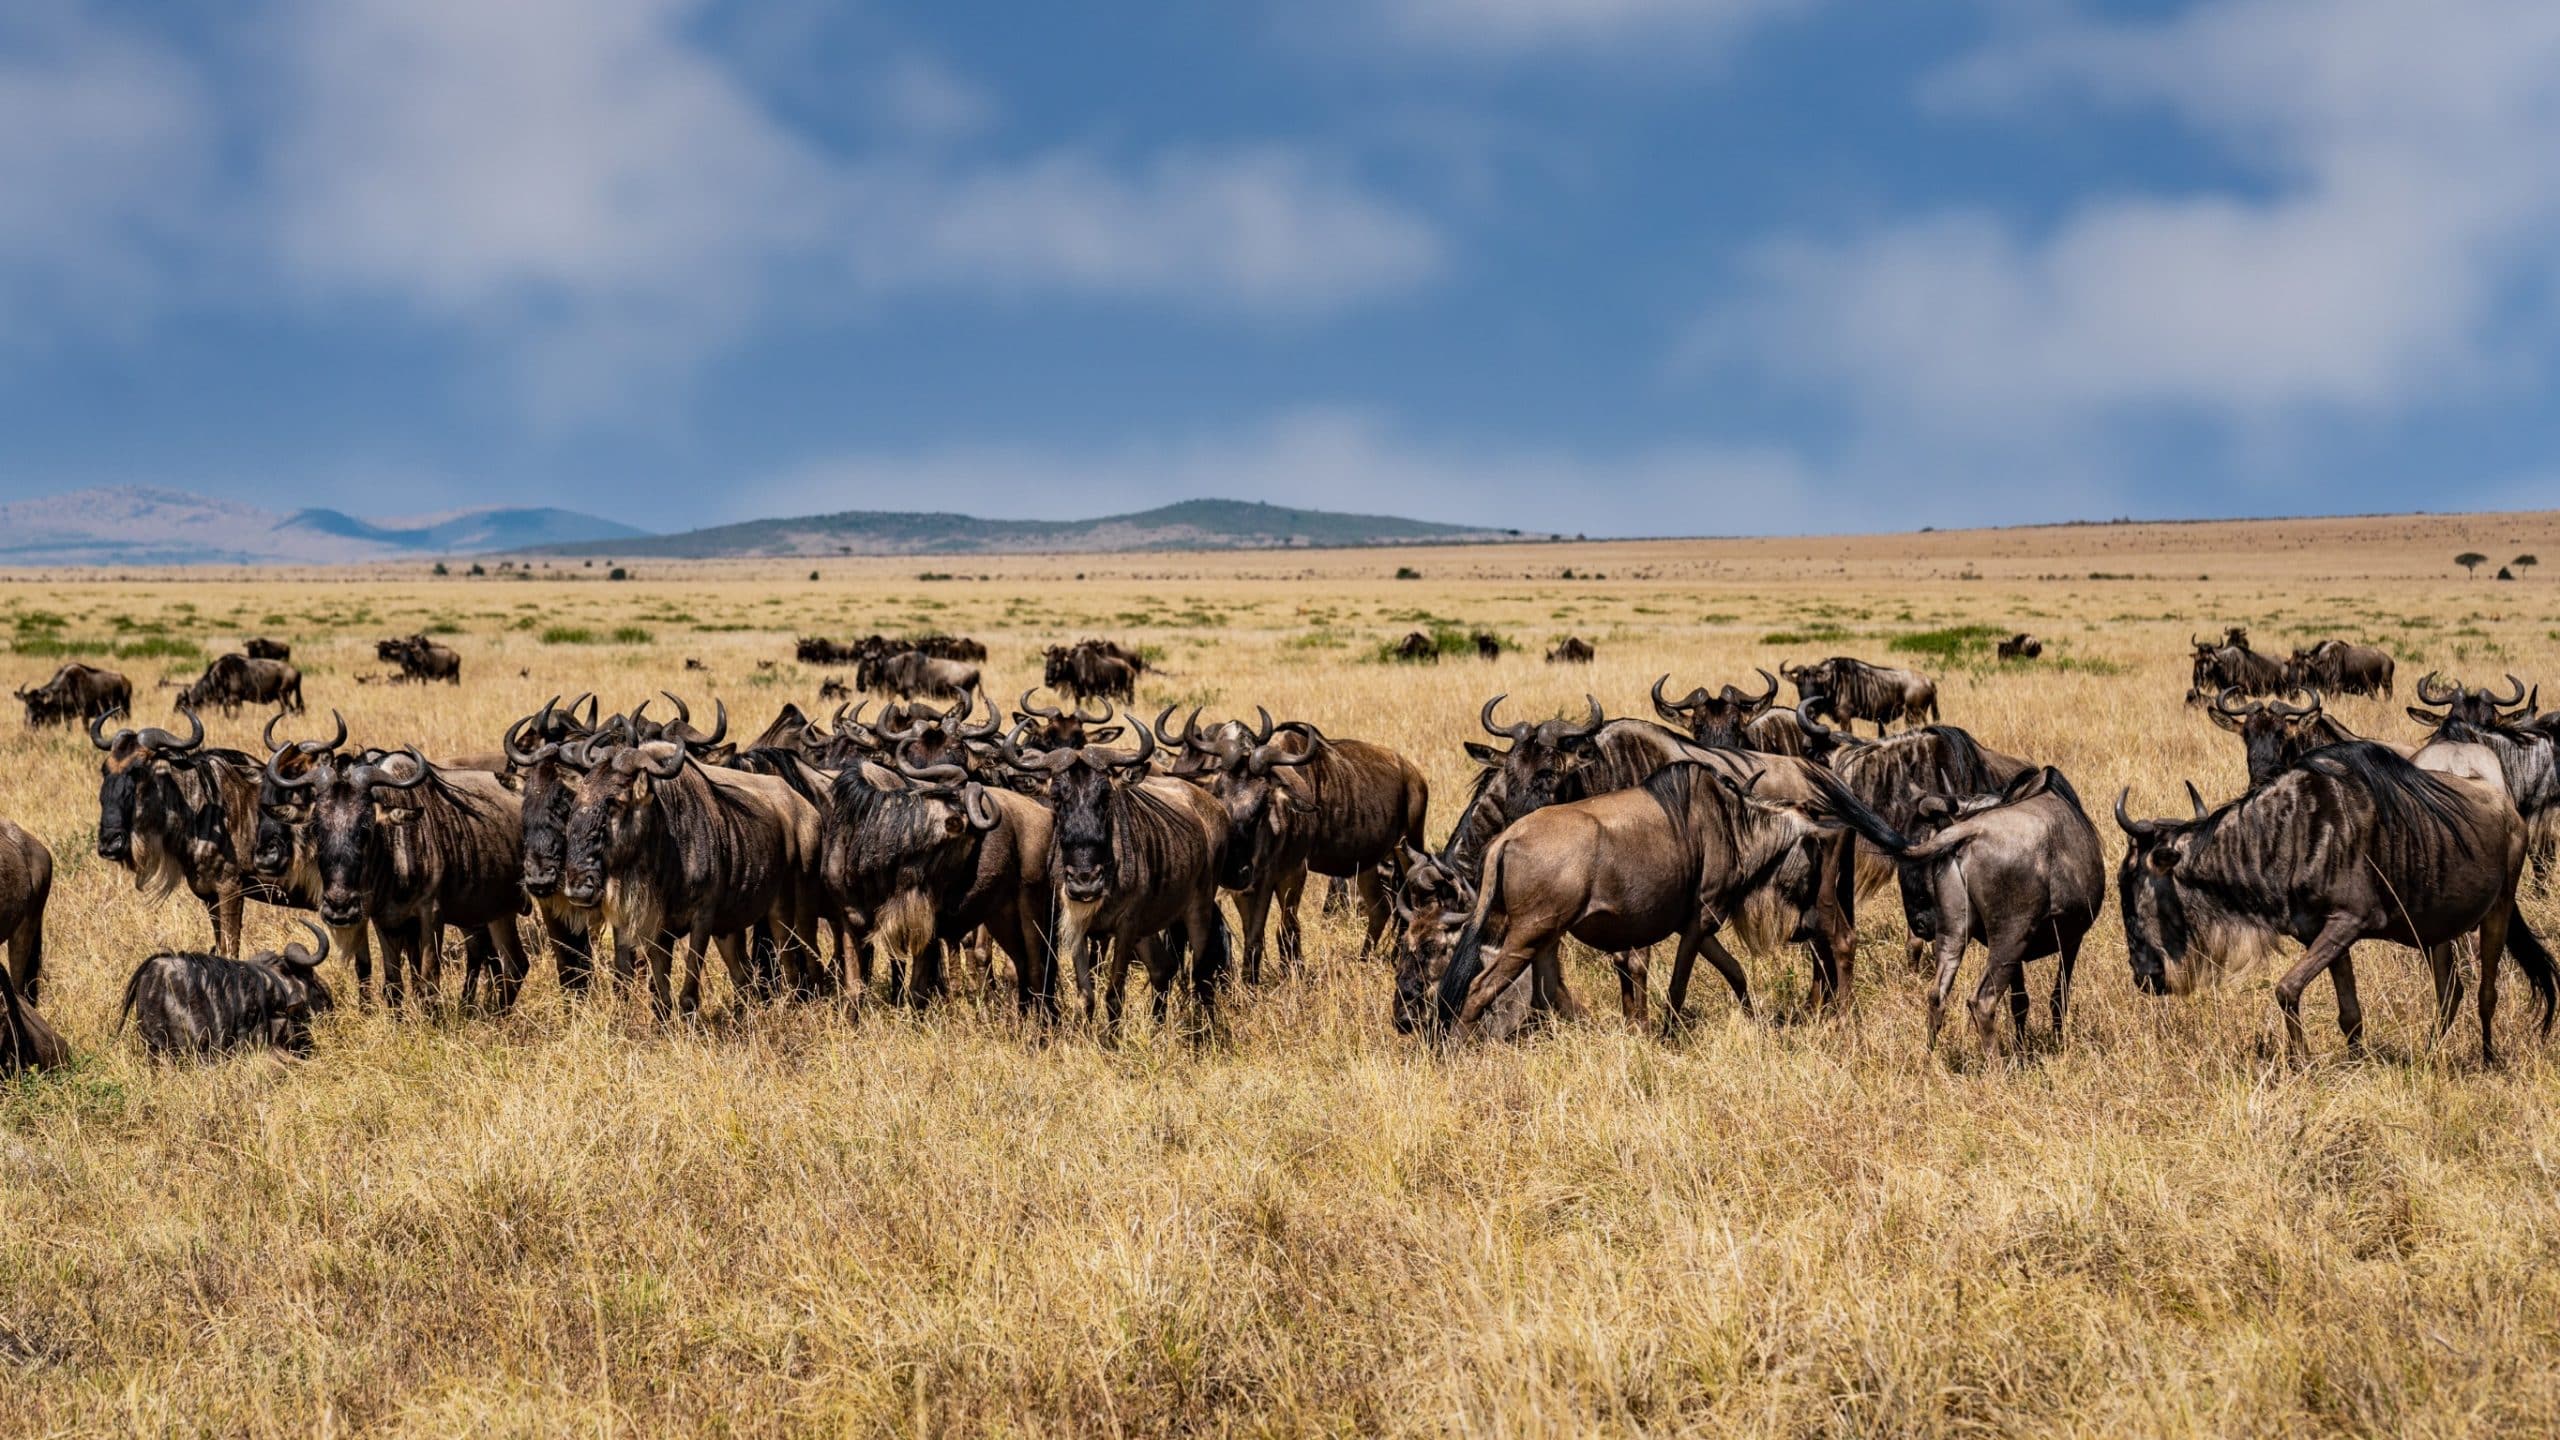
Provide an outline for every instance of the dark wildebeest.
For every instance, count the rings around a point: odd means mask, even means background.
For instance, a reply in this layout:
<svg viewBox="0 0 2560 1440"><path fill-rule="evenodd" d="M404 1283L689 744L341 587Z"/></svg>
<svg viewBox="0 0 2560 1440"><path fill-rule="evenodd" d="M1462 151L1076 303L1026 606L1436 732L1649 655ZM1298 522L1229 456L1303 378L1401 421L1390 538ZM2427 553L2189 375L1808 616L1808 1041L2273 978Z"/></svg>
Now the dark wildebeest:
<svg viewBox="0 0 2560 1440"><path fill-rule="evenodd" d="M182 710L200 710L212 706L232 715L244 704L276 704L280 713L297 714L304 710L301 672L289 662L252 658L235 653L222 656L210 663L198 680L180 692L177 703Z"/></svg>
<svg viewBox="0 0 2560 1440"><path fill-rule="evenodd" d="M2411 717L2430 729L2446 718L2480 726L2526 722L2535 710L2522 681L2511 673L2504 676L2510 686L2510 694L2501 698L2485 687L2466 688L2458 683L2443 682L2432 670L2417 683L2417 697L2421 705L2442 710L2441 716L2414 707L2407 710Z"/></svg>
<svg viewBox="0 0 2560 1440"><path fill-rule="evenodd" d="M0 1080L25 1071L59 1067L69 1062L69 1049L58 1034L35 1009L32 1002L21 995L4 967L0 967Z"/></svg>
<svg viewBox="0 0 2560 1440"><path fill-rule="evenodd" d="M456 685L460 684L461 660L457 652L422 633L382 640L377 643L378 659L399 664L403 678L415 681L441 680Z"/></svg>
<svg viewBox="0 0 2560 1440"><path fill-rule="evenodd" d="M508 764L500 783L519 794L523 888L540 914L563 991L584 994L592 981L595 911L566 900L560 892L568 823L576 796L579 773L561 758L564 747L593 737L595 705L590 704L587 721L576 720L574 702L569 713L556 710L557 696L540 710L511 724L502 742Z"/></svg>
<svg viewBox="0 0 2560 1440"><path fill-rule="evenodd" d="M1105 1023L1115 1035L1124 1005L1127 970L1133 956L1144 960L1160 1023L1187 952L1193 993L1204 1032L1214 1021L1216 995L1228 960L1227 932L1217 905L1218 879L1225 862L1228 817L1213 797L1189 782L1147 772L1158 742L1146 725L1131 718L1139 748L1129 755L1093 747L1024 752L1008 738L1002 743L1007 760L1019 768L1048 774L1052 817L1050 867L1059 910L1053 953L1073 957L1088 1020L1094 1018L1094 948L1109 947Z"/></svg>
<svg viewBox="0 0 2560 1440"><path fill-rule="evenodd" d="M321 921L338 930L369 921L384 960L383 996L393 1007L403 1004L413 978L422 1005L434 1006L439 998L444 926L466 932L464 1001L473 1001L483 972L491 972L492 1002L500 1012L513 1006L528 966L517 918L524 911L521 803L488 771L441 771L414 749L376 758L338 754L315 757L297 776L286 771L288 747L271 756L266 775L310 828Z"/></svg>
<svg viewBox="0 0 2560 1440"><path fill-rule="evenodd" d="M884 694L948 700L979 687L980 667L970 663L941 659L913 650L867 657L857 666L856 683L863 690Z"/></svg>
<svg viewBox="0 0 2560 1440"><path fill-rule="evenodd" d="M2326 638L2308 650L2296 649L2287 667L2287 688L2340 693L2368 694L2389 697L2393 691L2396 663L2387 652L2372 646Z"/></svg>
<svg viewBox="0 0 2560 1440"><path fill-rule="evenodd" d="M279 743L275 735L282 716L270 718L261 735L271 757L257 780L252 842L247 861L248 871L277 904L300 910L316 910L321 887L308 798L282 781L302 776L344 747L349 735L342 714L332 710L333 738ZM361 919L334 929L331 942L349 959L359 995L369 995L372 984L372 952L368 930Z"/></svg>
<svg viewBox="0 0 2560 1440"><path fill-rule="evenodd" d="M1932 795L1967 796L2003 790L2013 779L2036 768L2031 762L1990 749L1958 726L1932 725L1877 739L1861 739L1846 731L1832 731L1800 709L1798 722L1807 739L1809 755L1827 765L1859 800L1898 830L1913 824L1920 802ZM1893 880L1896 872L1892 858L1862 844L1857 853L1860 894L1870 894Z"/></svg>
<svg viewBox="0 0 2560 1440"><path fill-rule="evenodd" d="M2438 768L2441 761L2450 761L2454 769L2470 769L2457 758L2463 746L2483 747L2495 757L2497 778L2507 791L2528 831L2529 851L2539 885L2546 884L2553 857L2555 830L2560 828L2560 726L2535 715L2532 701L2502 711L2484 691L2458 692L2455 711L2440 715L2412 706L2407 712L2432 732L2429 739L2411 758L2423 768ZM2485 713L2485 721L2463 718Z"/></svg>
<svg viewBox="0 0 2560 1440"><path fill-rule="evenodd" d="M20 687L14 694L25 704L28 726L81 723L131 708L132 686L122 673L72 662L60 666L52 677L39 687Z"/></svg>
<svg viewBox="0 0 2560 1440"><path fill-rule="evenodd" d="M1485 660L1494 660L1500 657L1504 648L1501 640L1490 632L1476 631L1470 637L1479 658Z"/></svg>
<svg viewBox="0 0 2560 1440"><path fill-rule="evenodd" d="M2228 687L2217 696L2207 714L2214 724L2240 737L2243 741L2248 789L2257 789L2315 749L2359 739L2342 724L2324 712L2322 697L2315 691L2308 705L2293 705L2279 698L2240 704L2240 691Z"/></svg>
<svg viewBox="0 0 2560 1440"><path fill-rule="evenodd" d="M675 945L686 946L686 971L681 1001L685 1013L697 1011L704 951L716 944L738 1001L752 1000L763 990L748 967L747 932L760 925L780 940L782 967L796 983L813 989L812 939L819 902L819 826L816 810L781 777L705 767L693 760L688 742L678 739L596 749L582 741L562 753L582 774L568 825L561 893L572 904L598 909L614 930L618 950L647 958L652 1005L661 1016L674 1008L668 987Z"/></svg>
<svg viewBox="0 0 2560 1440"><path fill-rule="evenodd" d="M1670 675L1660 675L1650 691L1656 713L1671 724L1686 729L1700 745L1732 749L1762 749L1767 747L1753 743L1752 723L1769 713L1778 692L1780 682L1765 670L1757 671L1767 684L1761 695L1749 695L1729 683L1713 696L1701 685L1678 701L1667 699L1663 691Z"/></svg>
<svg viewBox="0 0 2560 1440"><path fill-rule="evenodd" d="M215 953L238 954L245 899L309 909L310 902L253 876L252 854L262 767L255 758L236 750L203 748L204 728L194 711L181 708L192 729L187 739L158 728L120 730L111 740L95 718L88 729L93 745L102 752L97 855L132 871L137 888L156 898L183 882L204 906L214 933Z"/></svg>
<svg viewBox="0 0 2560 1440"><path fill-rule="evenodd" d="M2194 650L2189 701L2194 704L2230 688L2250 696L2281 694L2288 688L2286 663L2246 648L2244 631L2233 630L2243 643L2218 645L2191 639Z"/></svg>
<svg viewBox="0 0 2560 1440"><path fill-rule="evenodd" d="M910 705L904 724L891 728L884 723L875 729L882 744L881 761L893 767L925 769L955 764L974 775L981 761L994 758L993 740L1003 726L1002 714L991 705L987 719L976 726L965 723L976 707L977 696L974 690L965 692L946 710Z"/></svg>
<svg viewBox="0 0 2560 1440"><path fill-rule="evenodd" d="M1398 644L1393 653L1396 660L1407 662L1436 663L1439 653L1433 638L1424 631L1409 632Z"/></svg>
<svg viewBox="0 0 2560 1440"><path fill-rule="evenodd" d="M1591 643L1576 636L1569 635L1545 654L1546 663L1591 663L1595 657L1595 648Z"/></svg>
<svg viewBox="0 0 2560 1440"><path fill-rule="evenodd" d="M317 971L329 954L329 936L305 919L318 947L315 952L297 944L241 960L201 953L166 952L149 956L136 968L124 992L119 1025L132 1020L149 1050L157 1056L209 1057L237 1049L272 1047L301 1055L310 1052L310 1019L331 1009L332 997Z"/></svg>
<svg viewBox="0 0 2560 1440"><path fill-rule="evenodd" d="M2340 1028L2351 1048L2361 1048L2362 1020L2349 953L2357 942L2378 939L2423 950L2434 973L2439 1037L2451 1024L2462 994L2452 941L2478 931L2483 1058L2495 1062L2496 969L2502 955L2514 954L2541 1002L2540 1027L2548 1033L2556 993L2552 957L2516 913L2515 895L2524 857L2524 829L2504 789L2490 780L2424 770L2382 745L2356 741L2316 751L2266 785L2208 812L2197 799L2192 820L2133 820L2120 795L2114 815L2130 841L2118 876L2120 905L2136 987L2153 995L2189 990L2199 965L2219 962L2234 945L2287 937L2308 947L2275 988L2292 1056L2306 1051L2299 1013L2301 992L2326 971L2336 987Z"/></svg>
<svg viewBox="0 0 2560 1440"><path fill-rule="evenodd" d="M1087 714L1081 699L1071 713L1054 706L1039 706L1032 701L1034 691L1025 689L1014 711L1015 728L1028 734L1030 749L1047 750L1109 744L1121 738L1123 727L1111 723L1115 713L1107 700L1099 714Z"/></svg>
<svg viewBox="0 0 2560 1440"><path fill-rule="evenodd" d="M253 659L267 659L283 661L291 659L291 646L287 643L264 637L250 637L243 642L242 653Z"/></svg>
<svg viewBox="0 0 2560 1440"><path fill-rule="evenodd" d="M802 637L796 641L796 659L803 663L821 665L852 664L858 657L855 647L824 638Z"/></svg>
<svg viewBox="0 0 2560 1440"><path fill-rule="evenodd" d="M959 765L899 766L899 783L887 783L876 767L853 767L836 776L823 804L820 874L844 909L868 916L872 933L906 976L905 996L920 1003L944 991L942 954L984 926L1013 963L1019 1009L1056 1014L1054 969L1048 934L1052 905L1050 862L1051 814L1035 799L977 782Z"/></svg>
<svg viewBox="0 0 2560 1440"><path fill-rule="evenodd" d="M0 818L0 942L5 942L10 956L5 971L30 1005L39 998L44 957L44 922L54 871L53 855L42 842L13 822Z"/></svg>
<svg viewBox="0 0 2560 1440"><path fill-rule="evenodd" d="M1174 773L1203 779L1229 817L1223 887L1236 892L1245 983L1258 985L1265 926L1275 901L1278 907L1280 964L1293 971L1303 958L1299 906L1308 872L1356 881L1366 924L1361 954L1373 951L1393 914L1388 893L1401 850L1421 847L1428 806L1428 785L1418 768L1395 751L1359 740L1333 740L1305 721L1276 726L1267 710L1258 708L1258 730L1233 721L1201 739L1187 722L1177 743L1184 752ZM1168 706L1155 727L1164 732L1172 710Z"/></svg>
<svg viewBox="0 0 2560 1440"><path fill-rule="evenodd" d="M2040 639L2026 632L2019 632L1999 642L1996 653L1997 659L2004 661L2040 658L2043 647Z"/></svg>
<svg viewBox="0 0 2560 1440"><path fill-rule="evenodd" d="M1890 724L1906 721L1913 725L1939 719L1937 688L1933 680L1912 671L1875 665L1850 657L1834 656L1799 667L1780 666L1780 674L1794 684L1799 694L1799 711L1811 708L1827 709L1846 726L1862 720L1874 723L1882 736Z"/></svg>
<svg viewBox="0 0 2560 1440"><path fill-rule="evenodd" d="M852 699L853 691L841 677L830 676L824 678L818 692L818 697L821 702L829 700L844 701Z"/></svg>
<svg viewBox="0 0 2560 1440"><path fill-rule="evenodd" d="M1090 698L1127 702L1133 700L1136 680L1143 671L1143 661L1135 653L1110 641L1088 640L1073 646L1050 646L1044 654L1044 685L1081 703Z"/></svg>
<svg viewBox="0 0 2560 1440"><path fill-rule="evenodd" d="M1830 777L1816 775L1820 798L1802 805L1761 802L1733 776L1712 764L1680 762L1660 768L1634 787L1543 807L1506 829L1488 850L1481 892L1438 990L1434 1019L1464 1038L1485 1010L1531 965L1541 1000L1569 1018L1580 1009L1565 988L1558 947L1567 935L1600 950L1628 954L1677 936L1671 1014L1678 1017L1688 969L1703 951L1723 975L1746 1014L1750 1009L1747 979L1728 951L1707 941L1764 890L1800 914L1819 902L1823 842L1853 826L1895 849L1908 844ZM1641 973L1621 965L1622 1010L1631 1025L1647 1024L1649 997ZM1483 954L1491 931L1495 950L1489 962Z"/></svg>
<svg viewBox="0 0 2560 1440"><path fill-rule="evenodd" d="M1921 803L1910 831L1916 844L1896 857L1905 916L1915 946L1935 943L1939 961L1929 1003L1927 1029L1932 1049L1966 948L1977 942L1988 951L1986 969L1970 1005L1978 1045L1992 1047L2000 1002L2006 998L2019 1042L2026 1039L2029 1003L2023 964L2047 956L2059 957L2050 1006L2055 1038L2060 1039L2079 948L2103 906L2106 879L2097 833L2074 789L2056 768L2048 766L2022 771L2002 792L1962 797L1932 796Z"/></svg>
<svg viewBox="0 0 2560 1440"><path fill-rule="evenodd" d="M908 648L936 658L983 664L987 657L986 647L973 639L939 633L933 633L911 638L905 643Z"/></svg>

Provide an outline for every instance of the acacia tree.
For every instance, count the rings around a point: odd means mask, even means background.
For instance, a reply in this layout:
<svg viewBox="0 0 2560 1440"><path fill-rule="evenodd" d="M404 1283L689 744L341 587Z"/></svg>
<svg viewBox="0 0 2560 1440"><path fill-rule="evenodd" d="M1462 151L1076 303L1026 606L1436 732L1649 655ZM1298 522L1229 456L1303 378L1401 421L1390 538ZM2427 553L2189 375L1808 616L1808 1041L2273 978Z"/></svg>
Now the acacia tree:
<svg viewBox="0 0 2560 1440"><path fill-rule="evenodd" d="M2488 556L2475 551L2467 551L2455 556L2454 563L2466 569L2475 579L2478 567L2487 562Z"/></svg>
<svg viewBox="0 0 2560 1440"><path fill-rule="evenodd" d="M2531 553L2517 555L2510 563L2517 570L2530 569L2538 564L2538 557Z"/></svg>

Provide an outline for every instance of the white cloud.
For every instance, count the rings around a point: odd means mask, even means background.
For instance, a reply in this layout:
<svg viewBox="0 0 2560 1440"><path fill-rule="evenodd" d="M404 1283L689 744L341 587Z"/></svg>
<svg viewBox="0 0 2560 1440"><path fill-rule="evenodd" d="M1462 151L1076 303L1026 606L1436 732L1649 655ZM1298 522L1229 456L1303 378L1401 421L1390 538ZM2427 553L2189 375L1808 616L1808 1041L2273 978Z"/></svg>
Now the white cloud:
<svg viewBox="0 0 2560 1440"><path fill-rule="evenodd" d="M1410 44L1463 53L1516 53L1559 44L1587 46L1621 43L1638 36L1693 35L1722 40L1773 16L1804 7L1811 0L1379 0L1368 14L1399 40Z"/></svg>
<svg viewBox="0 0 2560 1440"><path fill-rule="evenodd" d="M921 54L895 57L874 80L874 104L880 118L894 130L919 140L944 141L974 137L993 127L1000 111L994 98L965 77Z"/></svg>
<svg viewBox="0 0 2560 1440"><path fill-rule="evenodd" d="M732 519L855 509L949 509L1007 517L1084 518L1202 497L1253 499L1305 507L1591 535L1683 533L1764 533L1843 528L1844 516L1826 517L1820 489L1797 459L1780 450L1673 444L1614 454L1425 440L1359 412L1320 409L1289 413L1252 426L1084 449L977 446L841 456L811 462L733 496Z"/></svg>
<svg viewBox="0 0 2560 1440"><path fill-rule="evenodd" d="M2541 0L2229 0L2154 27L2061 26L2000 47L1943 78L1931 95L1941 106L2017 108L2072 94L2105 103L2163 107L2261 176L2257 183L2189 194L2100 193L2038 230L1965 210L1899 221L1841 240L1784 239L1762 246L1748 270L1752 298L1711 315L1703 345L1731 362L1768 366L1904 420L1975 431L2055 428L2154 408L2258 425L2314 414L2385 415L2501 380L2520 290L2550 276L2560 173L2547 159L2560 127L2560 9Z"/></svg>

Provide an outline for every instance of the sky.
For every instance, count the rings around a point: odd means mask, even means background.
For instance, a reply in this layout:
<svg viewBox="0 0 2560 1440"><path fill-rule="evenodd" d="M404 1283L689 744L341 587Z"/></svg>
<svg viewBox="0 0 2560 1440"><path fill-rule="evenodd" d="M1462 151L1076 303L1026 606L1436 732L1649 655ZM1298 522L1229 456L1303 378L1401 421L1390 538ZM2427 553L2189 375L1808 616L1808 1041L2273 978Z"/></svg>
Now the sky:
<svg viewBox="0 0 2560 1440"><path fill-rule="evenodd" d="M1855 531L2069 519L2548 507L2559 503L2560 5L2547 0L1941 0L1185 0L1181 3L821 0L13 0L0 10L0 500L127 483L386 516L485 504L558 504L660 529L850 508L1074 518L1208 495L1594 535Z"/></svg>

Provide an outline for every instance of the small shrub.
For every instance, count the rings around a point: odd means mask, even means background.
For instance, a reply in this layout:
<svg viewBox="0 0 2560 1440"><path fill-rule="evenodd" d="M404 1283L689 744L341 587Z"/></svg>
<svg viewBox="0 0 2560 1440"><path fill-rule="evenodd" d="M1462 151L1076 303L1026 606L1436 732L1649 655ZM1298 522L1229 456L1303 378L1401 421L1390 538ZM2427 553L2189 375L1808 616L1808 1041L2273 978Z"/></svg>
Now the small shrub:
<svg viewBox="0 0 2560 1440"><path fill-rule="evenodd" d="M1933 657L1943 662L1959 662L1969 657L1977 657L2006 635L2002 628L1981 624L1970 624L1893 636L1887 643L1890 650Z"/></svg>
<svg viewBox="0 0 2560 1440"><path fill-rule="evenodd" d="M617 582L629 579L629 573L625 567L616 566L609 571L608 580Z"/></svg>
<svg viewBox="0 0 2560 1440"><path fill-rule="evenodd" d="M542 629L539 639L545 645L582 645L596 643L596 635L592 629L582 626L556 625Z"/></svg>
<svg viewBox="0 0 2560 1440"><path fill-rule="evenodd" d="M1417 568L1410 566L1399 566L1393 575L1396 580L1418 580L1422 578L1422 574Z"/></svg>
<svg viewBox="0 0 2560 1440"><path fill-rule="evenodd" d="M643 645L650 643L653 638L652 633L646 628L636 625L622 625L614 629L609 637L614 644Z"/></svg>
<svg viewBox="0 0 2560 1440"><path fill-rule="evenodd" d="M482 563L473 562L466 573L469 577L484 577L489 573Z"/></svg>
<svg viewBox="0 0 2560 1440"><path fill-rule="evenodd" d="M439 561L432 566L431 574L438 577L444 577L450 574L449 568L445 562Z"/></svg>

